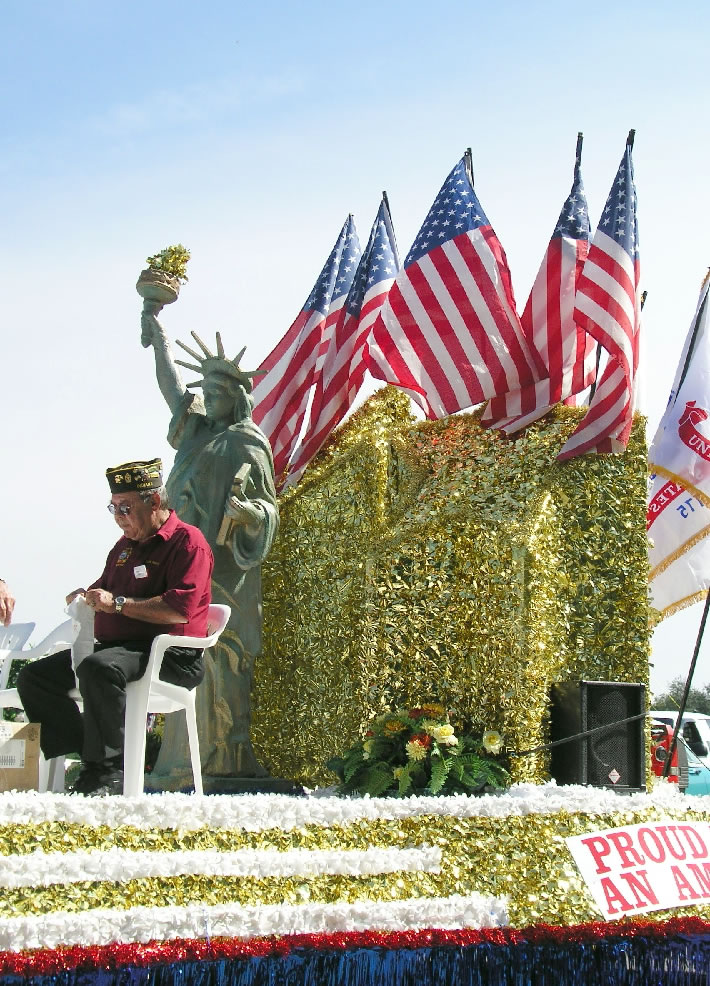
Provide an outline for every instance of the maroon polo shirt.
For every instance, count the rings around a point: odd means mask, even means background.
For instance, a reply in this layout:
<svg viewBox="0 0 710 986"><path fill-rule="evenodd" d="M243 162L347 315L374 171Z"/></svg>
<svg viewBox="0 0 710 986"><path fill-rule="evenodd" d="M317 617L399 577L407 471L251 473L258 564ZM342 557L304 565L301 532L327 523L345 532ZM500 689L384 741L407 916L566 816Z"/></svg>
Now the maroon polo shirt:
<svg viewBox="0 0 710 986"><path fill-rule="evenodd" d="M208 609L211 599L212 551L199 529L181 521L171 509L168 519L156 533L145 541L136 541L122 536L109 554L102 575L90 588L103 588L114 594L138 599L160 596L167 605L186 618L186 622L172 625L150 623L134 619L120 613L95 612L94 635L100 643L132 640L149 642L161 632L191 636L206 636Z"/></svg>

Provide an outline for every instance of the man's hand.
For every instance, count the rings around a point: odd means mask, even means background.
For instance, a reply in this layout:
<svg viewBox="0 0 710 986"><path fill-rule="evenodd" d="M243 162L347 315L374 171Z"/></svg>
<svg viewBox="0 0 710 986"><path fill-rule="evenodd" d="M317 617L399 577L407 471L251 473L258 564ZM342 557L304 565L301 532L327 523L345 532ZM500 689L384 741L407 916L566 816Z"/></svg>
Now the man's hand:
<svg viewBox="0 0 710 986"><path fill-rule="evenodd" d="M225 507L225 513L236 523L245 527L246 532L252 536L258 535L264 523L264 517L262 511L254 504L247 499L230 496L227 500Z"/></svg>
<svg viewBox="0 0 710 986"><path fill-rule="evenodd" d="M69 593L65 598L66 602L66 605L68 605L78 596L85 596L86 592L85 588L78 588Z"/></svg>
<svg viewBox="0 0 710 986"><path fill-rule="evenodd" d="M110 591L99 588L89 590L86 594L86 601L89 606L97 612L110 613L115 613L115 607L114 596Z"/></svg>
<svg viewBox="0 0 710 986"><path fill-rule="evenodd" d="M0 579L0 623L5 626L10 624L15 604L15 599L10 592L5 582Z"/></svg>

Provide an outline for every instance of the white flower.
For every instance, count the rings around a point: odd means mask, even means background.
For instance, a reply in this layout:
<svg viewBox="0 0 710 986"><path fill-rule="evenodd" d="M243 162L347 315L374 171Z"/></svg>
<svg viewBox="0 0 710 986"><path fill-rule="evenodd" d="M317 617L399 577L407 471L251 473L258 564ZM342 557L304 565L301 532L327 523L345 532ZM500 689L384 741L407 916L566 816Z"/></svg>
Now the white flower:
<svg viewBox="0 0 710 986"><path fill-rule="evenodd" d="M445 724L443 725L435 725L431 732L431 734L437 742L447 745L455 745L456 741L454 735L454 728L449 724ZM455 742L451 744L451 738L454 738Z"/></svg>
<svg viewBox="0 0 710 986"><path fill-rule="evenodd" d="M503 744L503 739L499 732L495 730L488 730L483 734L482 741L483 746L486 751L493 754L498 754L502 750Z"/></svg>

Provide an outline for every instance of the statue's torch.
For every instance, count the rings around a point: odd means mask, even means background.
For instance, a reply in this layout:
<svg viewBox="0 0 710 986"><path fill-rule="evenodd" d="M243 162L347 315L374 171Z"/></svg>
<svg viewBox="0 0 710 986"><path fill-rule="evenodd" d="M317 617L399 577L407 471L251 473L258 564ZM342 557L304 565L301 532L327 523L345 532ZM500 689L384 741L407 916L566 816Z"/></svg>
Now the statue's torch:
<svg viewBox="0 0 710 986"><path fill-rule="evenodd" d="M180 283L177 277L149 267L142 271L136 284L136 290L143 299L143 312L152 315L157 315L165 305L176 301L179 293ZM152 342L151 333L144 328L141 337L141 343L144 348L149 348Z"/></svg>
<svg viewBox="0 0 710 986"><path fill-rule="evenodd" d="M157 316L164 306L176 302L180 289L181 282L187 281L186 266L191 254L181 243L164 249L152 257L147 258L148 267L141 272L135 288L144 300L143 312L149 315ZM144 348L149 348L152 342L151 330L144 324L141 341Z"/></svg>

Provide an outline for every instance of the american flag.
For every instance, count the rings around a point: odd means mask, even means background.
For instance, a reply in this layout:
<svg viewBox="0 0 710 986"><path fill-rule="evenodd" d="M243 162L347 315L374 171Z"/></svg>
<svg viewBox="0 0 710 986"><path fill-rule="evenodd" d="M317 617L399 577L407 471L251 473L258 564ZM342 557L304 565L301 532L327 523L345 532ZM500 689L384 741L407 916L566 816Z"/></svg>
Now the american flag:
<svg viewBox="0 0 710 986"><path fill-rule="evenodd" d="M368 343L367 362L372 376L400 386L416 400L430 418L439 418L492 397L530 385L545 375L544 366L526 342L515 305L510 274L504 252L474 192L469 151L447 177L389 293Z"/></svg>
<svg viewBox="0 0 710 986"><path fill-rule="evenodd" d="M366 369L364 348L371 329L381 309L400 266L387 198L384 194L367 245L361 258L345 304L341 310L315 390L308 423L302 442L293 458L286 483L287 487L296 483L309 463L350 408L363 381Z"/></svg>
<svg viewBox="0 0 710 986"><path fill-rule="evenodd" d="M591 385L594 379L596 347L595 340L576 324L573 316L576 288L589 250L590 226L586 198L581 176L581 157L582 135L579 133L572 188L561 211L521 319L524 333L547 367L547 377L531 387L492 399L483 414L481 423L512 433L541 417L557 402L569 400Z"/></svg>
<svg viewBox="0 0 710 986"><path fill-rule="evenodd" d="M599 342L610 356L599 381L585 417L559 453L558 458L562 461L588 452L611 453L623 451L627 445L632 423L635 378L638 365L640 314L639 284L640 270L638 247L637 202L633 174L632 151L634 131L630 131L627 145L589 251L578 285L574 314L577 324Z"/></svg>
<svg viewBox="0 0 710 986"><path fill-rule="evenodd" d="M277 481L281 478L296 445L304 418L310 389L316 380L327 351L328 338L333 329L355 274L360 248L354 221L351 214L344 224L334 247L304 306L284 337L259 367L263 374L257 378L253 390L254 408L251 416L268 437L272 447Z"/></svg>

